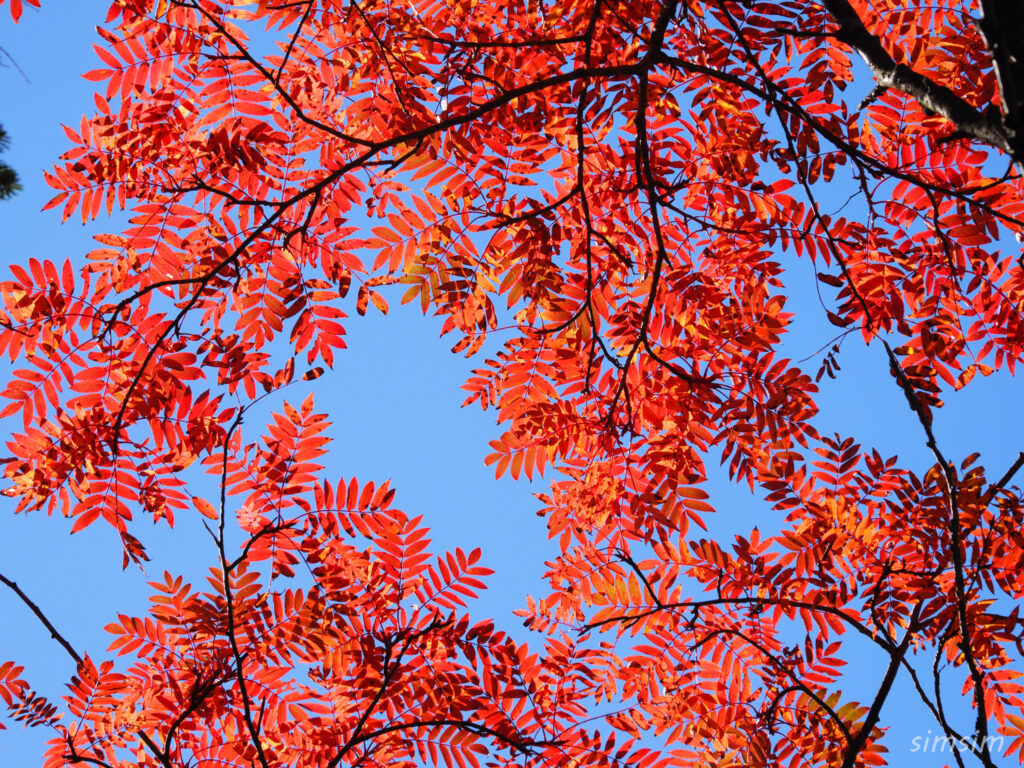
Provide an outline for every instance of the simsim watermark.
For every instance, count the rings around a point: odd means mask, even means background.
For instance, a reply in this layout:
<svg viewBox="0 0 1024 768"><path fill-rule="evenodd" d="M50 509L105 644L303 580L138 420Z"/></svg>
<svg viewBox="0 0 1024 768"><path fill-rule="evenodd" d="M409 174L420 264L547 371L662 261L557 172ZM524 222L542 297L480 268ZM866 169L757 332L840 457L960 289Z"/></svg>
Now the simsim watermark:
<svg viewBox="0 0 1024 768"><path fill-rule="evenodd" d="M925 736L916 736L911 741L910 752L936 753L949 751L953 752L955 747L961 750L978 753L982 751L982 746L987 746L990 752L1001 753L1003 748L1004 740L1002 735L988 736L982 739L970 738L958 738L942 734L931 735L930 729Z"/></svg>

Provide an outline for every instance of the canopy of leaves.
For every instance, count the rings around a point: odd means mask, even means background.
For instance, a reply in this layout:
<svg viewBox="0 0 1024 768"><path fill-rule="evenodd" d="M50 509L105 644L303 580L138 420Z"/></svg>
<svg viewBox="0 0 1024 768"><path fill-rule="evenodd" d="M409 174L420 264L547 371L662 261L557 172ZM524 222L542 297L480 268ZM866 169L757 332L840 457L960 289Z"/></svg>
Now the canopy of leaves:
<svg viewBox="0 0 1024 768"><path fill-rule="evenodd" d="M994 733L1012 755L1024 753L1020 668L1024 506L1012 480L1024 459L991 479L974 455L954 463L933 432L945 392L1001 369L1012 375L1024 352L1024 261L1012 238L1024 238L1020 82L1014 10L1005 2L904 4L883 0L503 0L491 3L427 0L117 0L98 46L96 113L66 130L72 147L48 176L64 219L128 209L128 229L100 236L86 266L31 259L1 285L0 348L19 366L4 390L4 415L19 421L3 474L20 511L61 512L75 531L101 520L121 533L126 561L146 557L131 523L199 512L213 519L220 557L205 593L169 576L157 585L152 615L112 625L113 649L135 660L126 672L82 658L63 719L6 666L0 694L20 717L58 729L46 765L297 766L452 764L763 766L864 766L884 763L882 708L898 676L908 677L962 764L995 765ZM539 656L459 612L483 573L473 552L428 559L422 525L391 509L382 489L317 480L325 421L306 404L282 409L260 445L243 440L241 417L251 403L335 362L349 312L384 311L394 283L470 356L492 337L503 343L466 381L467 401L495 411L501 428L488 459L499 475L554 474L542 508L562 554L549 566L550 593L529 600L523 618L550 638ZM817 383L838 372L842 341L851 336L884 351L877 385L898 388L935 464L915 471L847 436L818 434ZM719 456L733 480L756 489L787 518L780 531L723 542L696 536L714 510L702 485ZM781 343L794 318L782 274L801 261L816 270L821 299L799 308L819 324L824 352L808 364L786 359ZM851 637L876 647L873 696L858 702L840 689ZM191 497L185 477L198 467L220 479L220 505ZM974 705L969 720L942 699L953 685ZM248 542L230 555L224 525L235 516ZM281 587L300 572L307 588ZM664 750L636 746L653 735Z"/></svg>

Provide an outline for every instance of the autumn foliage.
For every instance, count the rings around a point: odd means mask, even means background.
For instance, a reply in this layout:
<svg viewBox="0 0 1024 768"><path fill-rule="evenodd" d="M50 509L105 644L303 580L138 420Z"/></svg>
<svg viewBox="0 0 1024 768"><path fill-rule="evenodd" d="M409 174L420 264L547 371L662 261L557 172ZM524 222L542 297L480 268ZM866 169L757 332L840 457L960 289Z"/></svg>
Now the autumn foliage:
<svg viewBox="0 0 1024 768"><path fill-rule="evenodd" d="M15 364L2 411L14 428L3 473L16 511L63 514L73 532L100 522L120 533L126 565L146 559L142 519L206 516L218 555L203 590L169 574L155 582L152 613L112 623L109 660L76 656L78 672L63 703L34 691L11 662L0 667L0 696L17 719L55 730L44 766L459 766L870 766L887 762L883 708L898 678L909 679L959 766L1024 757L1019 601L1024 594L1024 499L1012 479L1024 460L987 472L973 447L935 438L944 396L998 370L1012 375L1024 355L1024 84L1021 13L1009 2L645 0L294 0L117 0L96 46L96 113L66 128L71 147L48 176L57 213L85 221L125 208L131 225L103 236L84 262L28 259L3 284L0 347ZM561 555L549 565L549 593L524 598L522 617L537 634L536 651L467 615L466 601L484 587L479 551L429 555L424 523L393 508L387 486L321 478L327 418L284 399L331 376L351 315L388 311L388 301L412 302L437 319L458 353L486 351L465 386L468 403L494 410L500 427L487 460L499 475L552 477L539 500ZM846 435L819 434L818 386L842 374L843 341L876 350L875 385L903 393L907 421L935 462L913 468ZM781 514L779 530L702 538L716 512L705 485L717 463ZM796 316L816 331L820 353L792 362L782 347ZM266 436L256 439L242 425L255 403L276 405ZM792 296L788 268L815 271L819 296ZM879 663L850 672L851 648L867 646ZM848 695L850 673L869 684L867 698Z"/></svg>

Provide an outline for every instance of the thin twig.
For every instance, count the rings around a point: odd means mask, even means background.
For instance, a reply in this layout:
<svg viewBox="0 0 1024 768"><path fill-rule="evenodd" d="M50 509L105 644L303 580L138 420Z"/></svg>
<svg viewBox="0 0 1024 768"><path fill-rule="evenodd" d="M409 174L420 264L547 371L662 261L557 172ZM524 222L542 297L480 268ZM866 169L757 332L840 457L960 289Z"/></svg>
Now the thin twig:
<svg viewBox="0 0 1024 768"><path fill-rule="evenodd" d="M29 598L16 582L0 573L0 580L13 591L26 606L31 610L50 633L52 638L58 642L78 665L83 662L83 658L63 635L58 631L36 603Z"/></svg>

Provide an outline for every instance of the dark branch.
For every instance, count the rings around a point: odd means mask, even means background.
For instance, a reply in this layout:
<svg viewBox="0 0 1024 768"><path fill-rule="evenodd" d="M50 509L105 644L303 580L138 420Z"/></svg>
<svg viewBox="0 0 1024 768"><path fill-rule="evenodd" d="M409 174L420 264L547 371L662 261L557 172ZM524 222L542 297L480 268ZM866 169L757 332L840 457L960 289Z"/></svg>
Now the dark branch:
<svg viewBox="0 0 1024 768"><path fill-rule="evenodd" d="M937 114L951 121L961 133L1003 151L1019 162L1024 162L1024 157L1000 121L976 109L947 87L934 82L905 65L897 63L886 50L880 39L871 33L847 0L821 0L839 27L834 37L856 50L875 76L877 86L883 88L895 88L914 98L925 111Z"/></svg>
<svg viewBox="0 0 1024 768"><path fill-rule="evenodd" d="M1002 112L1002 124L1013 147L1012 155L1019 161L1024 155L1024 5L1018 0L981 0L982 17L979 25L992 57L999 90Z"/></svg>
<svg viewBox="0 0 1024 768"><path fill-rule="evenodd" d="M50 633L51 637L59 643L77 664L81 664L83 659L66 638L58 631L39 607L24 592L17 583L0 574L0 581L12 590L27 607L31 610Z"/></svg>
<svg viewBox="0 0 1024 768"><path fill-rule="evenodd" d="M1019 452L1017 458L1011 466L1000 479L995 482L987 491L983 499L985 505L989 504L997 493L1006 487L1016 474L1024 465L1024 452Z"/></svg>

